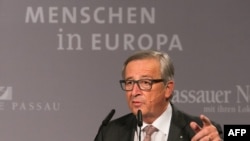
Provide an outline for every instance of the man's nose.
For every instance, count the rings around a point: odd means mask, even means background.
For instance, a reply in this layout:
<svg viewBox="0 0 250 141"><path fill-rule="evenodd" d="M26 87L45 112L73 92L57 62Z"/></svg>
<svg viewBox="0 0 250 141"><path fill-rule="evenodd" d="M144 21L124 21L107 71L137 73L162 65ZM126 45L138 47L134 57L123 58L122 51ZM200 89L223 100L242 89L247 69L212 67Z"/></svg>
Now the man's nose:
<svg viewBox="0 0 250 141"><path fill-rule="evenodd" d="M133 86L132 93L132 95L135 95L133 96L141 94L141 90L138 83L135 83Z"/></svg>

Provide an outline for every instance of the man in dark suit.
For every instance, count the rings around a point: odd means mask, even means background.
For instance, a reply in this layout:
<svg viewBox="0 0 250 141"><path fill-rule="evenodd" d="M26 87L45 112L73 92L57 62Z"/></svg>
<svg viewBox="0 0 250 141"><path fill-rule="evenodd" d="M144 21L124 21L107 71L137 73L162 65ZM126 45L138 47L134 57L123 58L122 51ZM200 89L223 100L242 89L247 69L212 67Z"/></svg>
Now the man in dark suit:
<svg viewBox="0 0 250 141"><path fill-rule="evenodd" d="M145 130L148 125L153 125L155 130L149 138L153 141L221 141L223 138L223 133L220 125L212 121L202 114L198 117L190 115L177 109L171 102L172 94L174 90L174 67L172 62L168 55L165 53L154 51L142 51L134 54L125 61L122 73L123 80L120 80L121 87L126 93L126 97L128 105L132 113L126 115L112 121L106 126L101 129L96 136L95 141L143 141L146 136ZM137 116L139 109L142 113L143 122L142 127L138 126Z"/></svg>

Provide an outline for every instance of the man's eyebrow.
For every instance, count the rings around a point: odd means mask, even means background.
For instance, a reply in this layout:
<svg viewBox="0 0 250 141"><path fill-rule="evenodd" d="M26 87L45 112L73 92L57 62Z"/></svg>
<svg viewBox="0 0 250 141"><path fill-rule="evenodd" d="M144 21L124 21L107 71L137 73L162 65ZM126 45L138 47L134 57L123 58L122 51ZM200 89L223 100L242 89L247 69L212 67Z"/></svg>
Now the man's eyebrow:
<svg viewBox="0 0 250 141"><path fill-rule="evenodd" d="M137 80L144 79L152 79L152 77L150 76L143 76L141 77ZM125 78L125 80L136 80L132 78L134 77L127 77L129 78Z"/></svg>

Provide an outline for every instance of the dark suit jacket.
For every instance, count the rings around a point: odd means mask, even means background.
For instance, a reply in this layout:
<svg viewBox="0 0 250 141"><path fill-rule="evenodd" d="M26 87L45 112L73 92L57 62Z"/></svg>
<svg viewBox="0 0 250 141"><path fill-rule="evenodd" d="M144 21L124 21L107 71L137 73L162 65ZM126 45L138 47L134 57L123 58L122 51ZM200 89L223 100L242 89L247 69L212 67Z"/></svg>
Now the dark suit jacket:
<svg viewBox="0 0 250 141"><path fill-rule="evenodd" d="M95 139L95 141L134 141L134 134L136 130L137 124L136 116L131 113L124 116L114 120L110 122L107 126L103 127L97 135ZM192 116L185 113L179 110L175 107L172 104L172 109L173 109L172 113L172 117L171 121L169 134L168 139L168 141L190 141L193 136L195 135L194 131L190 128L190 122L193 121L197 122L200 126L202 126L202 122L199 117ZM219 125L214 122L213 123L216 127L221 137L222 139L223 137L223 133L220 125Z"/></svg>

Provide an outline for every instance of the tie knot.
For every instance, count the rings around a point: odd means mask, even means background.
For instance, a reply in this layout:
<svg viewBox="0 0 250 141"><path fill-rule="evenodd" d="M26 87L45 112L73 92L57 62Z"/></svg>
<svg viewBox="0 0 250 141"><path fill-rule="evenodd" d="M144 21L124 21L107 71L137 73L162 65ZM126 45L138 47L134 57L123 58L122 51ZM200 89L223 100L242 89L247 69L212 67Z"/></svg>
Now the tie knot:
<svg viewBox="0 0 250 141"><path fill-rule="evenodd" d="M157 128L153 127L155 126L149 125L145 127L144 130L146 132L146 136L149 135L147 136L151 136L153 132L157 131Z"/></svg>

